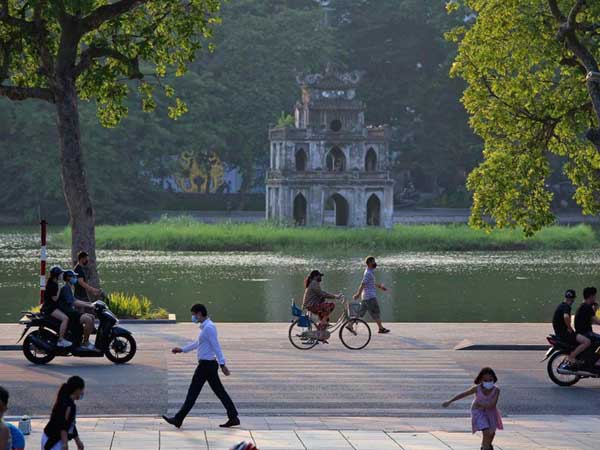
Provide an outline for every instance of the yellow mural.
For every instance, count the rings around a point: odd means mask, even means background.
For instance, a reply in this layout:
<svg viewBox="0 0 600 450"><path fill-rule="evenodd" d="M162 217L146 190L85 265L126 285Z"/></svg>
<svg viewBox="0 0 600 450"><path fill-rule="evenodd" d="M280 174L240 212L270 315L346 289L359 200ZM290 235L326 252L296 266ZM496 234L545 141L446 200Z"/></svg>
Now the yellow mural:
<svg viewBox="0 0 600 450"><path fill-rule="evenodd" d="M193 193L214 193L222 189L224 181L224 167L219 157L213 152L202 154L194 154L190 152L185 152L180 155L179 162L181 169L176 177L177 183L184 192Z"/></svg>

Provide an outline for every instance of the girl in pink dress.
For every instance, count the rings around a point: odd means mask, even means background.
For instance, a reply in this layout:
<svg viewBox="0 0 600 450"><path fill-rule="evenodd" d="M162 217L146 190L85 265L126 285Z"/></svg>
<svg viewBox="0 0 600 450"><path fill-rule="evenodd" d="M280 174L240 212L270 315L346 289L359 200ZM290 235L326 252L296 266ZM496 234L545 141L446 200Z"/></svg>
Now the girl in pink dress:
<svg viewBox="0 0 600 450"><path fill-rule="evenodd" d="M474 382L474 386L466 391L459 394L447 402L442 405L447 408L451 403L471 395L475 395L471 408L472 426L472 432L482 431L483 436L481 450L493 450L492 443L497 429L503 429L502 419L497 406L500 390L495 384L497 383L497 377L494 371L488 367L484 367L479 373Z"/></svg>

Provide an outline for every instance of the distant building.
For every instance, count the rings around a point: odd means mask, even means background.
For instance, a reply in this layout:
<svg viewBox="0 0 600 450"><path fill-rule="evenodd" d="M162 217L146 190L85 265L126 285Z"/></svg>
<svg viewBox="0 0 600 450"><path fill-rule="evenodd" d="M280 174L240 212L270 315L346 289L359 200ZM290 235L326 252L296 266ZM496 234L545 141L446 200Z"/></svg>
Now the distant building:
<svg viewBox="0 0 600 450"><path fill-rule="evenodd" d="M360 227L367 225L393 227L393 181L390 176L389 128L385 126L369 127L364 124L364 103L356 98L356 88L360 80L359 72L341 73L329 66L324 74L312 74L296 77L302 92L302 97L295 107L295 127L276 127L269 130L270 152L270 167L266 179L266 219L279 219L293 222L299 225L319 226L330 223L340 226Z"/></svg>

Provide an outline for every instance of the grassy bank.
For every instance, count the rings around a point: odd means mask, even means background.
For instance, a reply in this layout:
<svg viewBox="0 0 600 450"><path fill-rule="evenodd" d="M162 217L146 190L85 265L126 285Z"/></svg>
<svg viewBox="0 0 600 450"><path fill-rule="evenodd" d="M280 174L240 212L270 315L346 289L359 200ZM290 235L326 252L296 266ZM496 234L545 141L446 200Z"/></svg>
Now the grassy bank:
<svg viewBox="0 0 600 450"><path fill-rule="evenodd" d="M327 251L354 250L401 251L487 250L581 249L600 248L600 238L590 226L582 225L571 227L548 227L531 238L526 238L519 230L499 230L488 233L470 228L465 225L443 225L395 226L393 230L366 228L362 229L318 228L294 228L264 223L256 224L204 224L188 219L162 219L156 223L115 226L99 226L96 232L97 246L103 249L206 251L290 251L316 250ZM69 241L67 230L64 237L65 243Z"/></svg>

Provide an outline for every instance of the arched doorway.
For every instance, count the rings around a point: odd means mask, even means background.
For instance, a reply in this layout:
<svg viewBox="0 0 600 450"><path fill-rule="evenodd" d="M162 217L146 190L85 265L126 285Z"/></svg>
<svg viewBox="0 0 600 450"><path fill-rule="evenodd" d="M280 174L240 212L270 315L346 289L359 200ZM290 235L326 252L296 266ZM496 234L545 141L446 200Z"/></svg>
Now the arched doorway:
<svg viewBox="0 0 600 450"><path fill-rule="evenodd" d="M293 207L293 211L294 221L297 226L305 226L307 221L307 202L303 194L300 193L295 196Z"/></svg>
<svg viewBox="0 0 600 450"><path fill-rule="evenodd" d="M342 195L335 193L327 199L325 206L324 216L326 221L337 226L349 226L349 206L348 202ZM326 220L329 216L334 220ZM329 214L327 214L327 210L329 210Z"/></svg>
<svg viewBox="0 0 600 450"><path fill-rule="evenodd" d="M381 204L379 199L376 194L372 194L369 198L367 202L367 226L381 226Z"/></svg>
<svg viewBox="0 0 600 450"><path fill-rule="evenodd" d="M327 156L326 161L326 167L329 172L341 172L345 170L346 166L346 159L344 154L342 150L337 147L333 147Z"/></svg>
<svg viewBox="0 0 600 450"><path fill-rule="evenodd" d="M295 157L295 165L296 171L301 171L301 172L306 170L307 162L307 155L304 149L301 148L296 152Z"/></svg>
<svg viewBox="0 0 600 450"><path fill-rule="evenodd" d="M377 170L377 155L374 149L373 148L369 148L366 154L365 159L365 170L368 172L373 172Z"/></svg>

